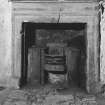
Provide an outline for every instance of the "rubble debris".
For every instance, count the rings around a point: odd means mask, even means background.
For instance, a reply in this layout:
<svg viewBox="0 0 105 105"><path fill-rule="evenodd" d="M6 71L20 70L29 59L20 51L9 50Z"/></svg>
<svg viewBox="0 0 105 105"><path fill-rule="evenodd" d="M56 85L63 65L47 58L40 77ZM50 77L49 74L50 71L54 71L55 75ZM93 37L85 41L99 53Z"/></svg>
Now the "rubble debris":
<svg viewBox="0 0 105 105"><path fill-rule="evenodd" d="M85 95L77 93L76 94L70 93L72 94L59 94L59 93L55 88L51 86L47 86L47 87L40 88L36 90L37 89L23 90L14 90L11 92L10 93L7 98L2 105L98 105L96 101L96 97L93 95Z"/></svg>

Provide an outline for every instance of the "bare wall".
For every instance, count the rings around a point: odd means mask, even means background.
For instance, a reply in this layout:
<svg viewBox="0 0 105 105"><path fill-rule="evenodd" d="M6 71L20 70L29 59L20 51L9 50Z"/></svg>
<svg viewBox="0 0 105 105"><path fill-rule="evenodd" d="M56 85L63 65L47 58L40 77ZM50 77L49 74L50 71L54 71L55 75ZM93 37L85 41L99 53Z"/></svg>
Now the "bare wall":
<svg viewBox="0 0 105 105"><path fill-rule="evenodd" d="M12 68L12 64L11 55L12 54L11 51L13 50L11 50L12 48L11 47L12 43L11 45L12 40L10 39L12 39L11 34L12 31L10 30L12 29L11 26L11 4L12 3L8 2L8 0L0 0L0 86L9 86L8 82L10 79L11 75L12 71L11 73L12 69L10 68Z"/></svg>

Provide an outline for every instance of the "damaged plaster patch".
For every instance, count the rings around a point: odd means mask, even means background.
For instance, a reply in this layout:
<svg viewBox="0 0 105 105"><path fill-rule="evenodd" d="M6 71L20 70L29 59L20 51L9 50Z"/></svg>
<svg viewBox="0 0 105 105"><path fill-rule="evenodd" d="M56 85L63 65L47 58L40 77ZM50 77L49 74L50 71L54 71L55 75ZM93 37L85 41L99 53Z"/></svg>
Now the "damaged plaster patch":
<svg viewBox="0 0 105 105"><path fill-rule="evenodd" d="M105 84L105 11L102 11L101 16L101 20L100 25L101 31L100 29L101 33L101 39L100 52L100 78L102 83ZM104 6L104 5L103 4L103 6Z"/></svg>

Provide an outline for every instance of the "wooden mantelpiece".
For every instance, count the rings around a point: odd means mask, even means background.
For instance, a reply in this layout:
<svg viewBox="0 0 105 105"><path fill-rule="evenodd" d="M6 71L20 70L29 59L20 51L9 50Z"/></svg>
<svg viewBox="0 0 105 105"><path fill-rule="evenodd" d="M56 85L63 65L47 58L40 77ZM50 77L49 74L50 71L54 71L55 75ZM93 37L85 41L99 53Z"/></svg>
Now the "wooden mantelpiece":
<svg viewBox="0 0 105 105"><path fill-rule="evenodd" d="M19 2L12 2L12 21L13 31L12 35L13 39L13 78L18 80L17 84L19 84L19 81L21 77L21 32L20 34L21 30L22 26L21 26L23 22L27 22L44 23L57 23L59 18L59 23L86 23L86 30L87 46L87 50L86 71L86 77L87 79L86 84L86 88L88 92L96 93L97 91L97 86L99 82L99 42L98 37L99 39L99 30L98 7L98 3L96 2L74 2L68 1L58 2L54 1L50 2L49 1L43 2L34 2L36 1L27 2L25 1L21 2L17 1Z"/></svg>
<svg viewBox="0 0 105 105"><path fill-rule="evenodd" d="M9 1L16 2L99 2L101 0L11 0Z"/></svg>

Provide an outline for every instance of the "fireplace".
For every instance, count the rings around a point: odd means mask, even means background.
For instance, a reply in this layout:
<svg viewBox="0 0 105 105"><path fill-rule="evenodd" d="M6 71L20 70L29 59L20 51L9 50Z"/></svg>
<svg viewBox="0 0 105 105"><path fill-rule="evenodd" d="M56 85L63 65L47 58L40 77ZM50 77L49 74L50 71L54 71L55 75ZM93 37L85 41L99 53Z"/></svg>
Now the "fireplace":
<svg viewBox="0 0 105 105"><path fill-rule="evenodd" d="M41 84L46 84L46 81L48 81L49 75L53 75L55 74L65 76L64 78L68 80L65 81L68 81L68 85L72 83L70 82L73 82L77 84L83 88L86 89L86 55L87 57L86 50L86 44L87 46L86 37L86 23L40 23L29 22L25 22L23 23L22 24L22 32L21 30L22 37L21 48L22 48L21 52L22 56L21 60L22 64L21 73L21 84L28 83L36 85Z"/></svg>
<svg viewBox="0 0 105 105"><path fill-rule="evenodd" d="M46 54L50 54L45 50L50 46L48 45L52 43L56 45L57 43L60 45L65 45L65 47L63 47L65 55L66 61L65 59L66 70L73 69L73 67L77 67L80 68L77 65L81 65L80 67L81 72L79 72L78 78L82 77L79 82L81 86L83 83L86 90L86 91L95 93L97 91L100 80L99 69L99 29L98 24L99 26L98 7L97 9L98 3L96 2L84 2L62 1L63 2L57 1L50 1L52 2L44 1L38 1L40 2L34 1L29 2L25 1L21 2L19 1L15 1L17 2L13 2L12 8L13 12L13 45L13 81L15 81L15 85L18 86L22 85L26 82L28 77L30 77L30 67L38 68L38 72L32 73L33 77L37 78L38 76L40 84L45 84L44 77L45 79L45 75L44 71L45 67ZM74 80L78 80L74 78L76 77L75 76L73 76ZM31 61L32 60L36 63L32 63ZM34 79L36 83L36 81L38 79ZM74 73L73 75L77 74L78 73ZM76 66L72 66L76 64L77 64ZM77 72L77 68L76 71L74 72ZM82 44L79 43L82 42ZM71 61L72 58L72 63ZM32 64L33 66L30 65ZM84 76L79 76L82 75Z"/></svg>

